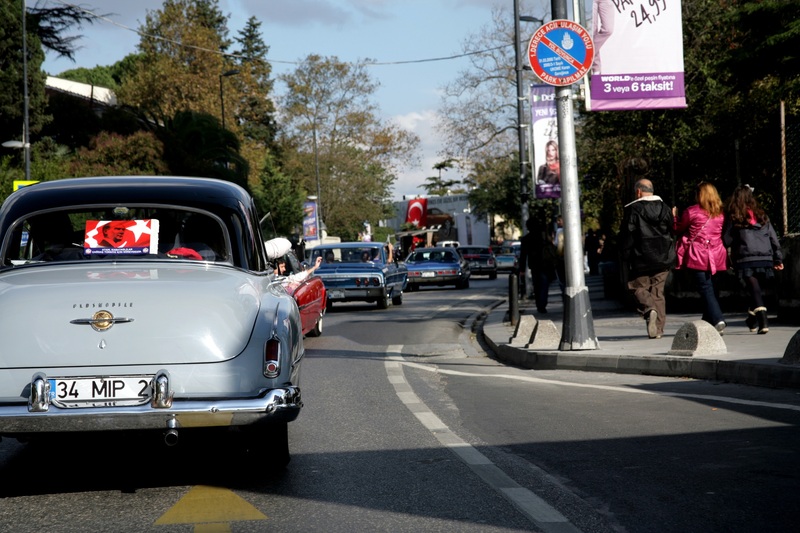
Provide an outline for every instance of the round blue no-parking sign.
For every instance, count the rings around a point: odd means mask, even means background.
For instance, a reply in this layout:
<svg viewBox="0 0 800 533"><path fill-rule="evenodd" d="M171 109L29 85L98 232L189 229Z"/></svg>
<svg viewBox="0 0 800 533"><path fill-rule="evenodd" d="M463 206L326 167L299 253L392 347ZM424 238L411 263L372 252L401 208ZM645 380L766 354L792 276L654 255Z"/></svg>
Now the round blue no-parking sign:
<svg viewBox="0 0 800 533"><path fill-rule="evenodd" d="M592 39L588 31L580 25L572 21L563 19L557 19L543 25L537 30L531 39L528 50L529 61L532 69L543 82L555 86L564 86L572 84L580 80L590 70L594 57L594 48Z"/></svg>

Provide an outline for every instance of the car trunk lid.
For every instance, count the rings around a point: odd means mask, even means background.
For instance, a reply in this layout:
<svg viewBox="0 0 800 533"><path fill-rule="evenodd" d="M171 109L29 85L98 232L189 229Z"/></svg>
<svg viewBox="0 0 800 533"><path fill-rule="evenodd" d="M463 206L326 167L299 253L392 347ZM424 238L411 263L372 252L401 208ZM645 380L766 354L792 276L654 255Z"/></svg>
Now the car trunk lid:
<svg viewBox="0 0 800 533"><path fill-rule="evenodd" d="M0 367L56 367L173 364L221 361L234 357L244 349L251 334L259 309L261 288L237 270L227 267L180 263L174 265L131 263L132 264L58 265L25 267L0 275L0 335L4 343L0 356ZM105 320L92 324L92 319L98 317Z"/></svg>

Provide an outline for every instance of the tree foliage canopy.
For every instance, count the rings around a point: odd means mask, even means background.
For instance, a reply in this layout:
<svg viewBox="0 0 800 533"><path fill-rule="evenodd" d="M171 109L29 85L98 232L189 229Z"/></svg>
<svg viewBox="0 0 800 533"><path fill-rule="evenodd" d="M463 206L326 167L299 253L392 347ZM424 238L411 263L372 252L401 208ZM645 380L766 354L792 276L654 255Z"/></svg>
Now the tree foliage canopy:
<svg viewBox="0 0 800 533"><path fill-rule="evenodd" d="M287 155L286 168L306 191L316 193L319 184L321 214L330 234L353 239L365 221L375 223L391 214L387 211L391 187L396 178L397 168L412 160L414 150L419 142L417 137L393 124L384 124L377 118L377 109L371 98L377 86L366 70L366 62L344 63L334 57L326 58L311 54L292 72L281 77L289 89L283 103L284 151Z"/></svg>
<svg viewBox="0 0 800 533"><path fill-rule="evenodd" d="M800 3L780 0L682 0L682 10L687 108L643 111L588 112L580 105L575 120L582 208L588 222L615 230L624 204L631 199L633 181L643 176L652 179L664 200L683 206L693 203L693 187L699 180L711 180L725 197L737 183L748 182L763 192L760 199L770 207L780 195L779 107L783 100L789 118L800 116ZM471 68L445 89L443 111L447 119L441 124L448 141L446 154L471 164L471 202L483 211L503 215L510 221L521 207L519 171L492 161L517 160L517 129L513 34L513 13L507 8L496 10L492 25L465 42L464 51L471 53ZM537 83L531 72L525 72L525 83ZM533 202L531 212L549 209ZM773 208L770 214L775 221L781 216Z"/></svg>

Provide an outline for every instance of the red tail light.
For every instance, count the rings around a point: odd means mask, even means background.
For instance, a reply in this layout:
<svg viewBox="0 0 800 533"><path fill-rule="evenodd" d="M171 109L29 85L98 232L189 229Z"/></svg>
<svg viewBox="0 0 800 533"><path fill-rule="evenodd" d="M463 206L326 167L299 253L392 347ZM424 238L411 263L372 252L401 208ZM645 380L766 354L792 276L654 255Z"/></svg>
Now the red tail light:
<svg viewBox="0 0 800 533"><path fill-rule="evenodd" d="M272 378L277 377L280 372L280 343L277 338L273 337L266 342L264 354L265 359L264 372L265 377Z"/></svg>

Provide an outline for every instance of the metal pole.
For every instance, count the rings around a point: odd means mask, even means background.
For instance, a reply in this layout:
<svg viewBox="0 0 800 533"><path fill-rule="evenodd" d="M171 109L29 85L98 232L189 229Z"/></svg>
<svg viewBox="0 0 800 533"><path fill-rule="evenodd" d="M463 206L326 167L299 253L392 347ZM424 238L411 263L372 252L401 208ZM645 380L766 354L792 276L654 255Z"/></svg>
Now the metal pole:
<svg viewBox="0 0 800 533"><path fill-rule="evenodd" d="M223 81L223 74L219 74L219 90L220 94L221 116L221 124L224 131L225 128L225 115L224 104Z"/></svg>
<svg viewBox="0 0 800 533"><path fill-rule="evenodd" d="M27 41L26 18L26 8L24 0L22 2L22 27L23 59L24 112L23 135L23 146L25 162L25 179L30 181L30 150L29 127L29 104L28 81Z"/></svg>
<svg viewBox="0 0 800 533"><path fill-rule="evenodd" d="M585 281L583 265L583 248L580 215L580 195L578 182L573 103L571 86L556 88L557 116L562 189L561 190L561 210L564 222L566 287L565 288L563 324L560 350L574 350L595 349L599 347L594 331L590 301ZM553 19L567 19L566 0L552 0Z"/></svg>
<svg viewBox="0 0 800 533"><path fill-rule="evenodd" d="M785 115L785 101L781 99L780 106L780 117L781 139L781 151L782 173L782 203L783 225L783 232L785 236L789 231L788 218L787 184L786 140Z"/></svg>
<svg viewBox="0 0 800 533"><path fill-rule="evenodd" d="M526 157L525 152L526 146L524 134L524 110L523 103L525 99L523 88L523 73L522 58L520 52L520 35L519 0L514 0L513 8L514 10L514 42L517 100L518 140L519 160L521 212L521 231L524 232L528 218L528 192L526 166Z"/></svg>
<svg viewBox="0 0 800 533"><path fill-rule="evenodd" d="M318 155L317 132L316 124L315 122L312 132L315 172L317 199L317 206L316 211L317 215L316 220L318 235L320 230L320 220L322 219L321 208L321 192L320 181L319 160Z"/></svg>

